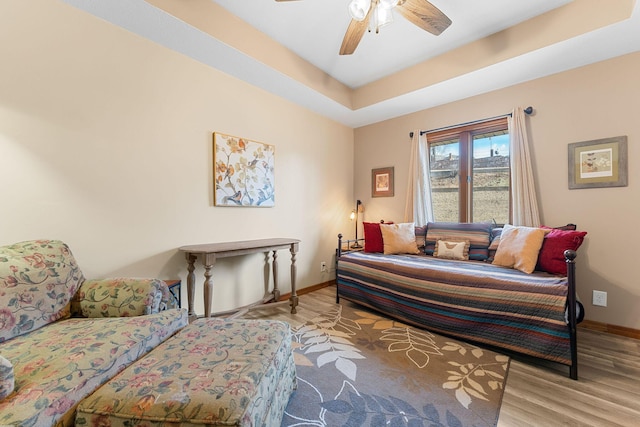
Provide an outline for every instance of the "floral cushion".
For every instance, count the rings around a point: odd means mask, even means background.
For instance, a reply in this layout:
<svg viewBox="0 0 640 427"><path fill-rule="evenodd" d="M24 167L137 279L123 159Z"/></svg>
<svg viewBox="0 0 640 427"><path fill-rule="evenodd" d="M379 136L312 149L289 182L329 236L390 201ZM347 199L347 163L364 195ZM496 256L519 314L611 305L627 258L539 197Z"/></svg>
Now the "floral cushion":
<svg viewBox="0 0 640 427"><path fill-rule="evenodd" d="M58 240L38 240L18 243L8 246L0 247L0 299L3 303L0 307L0 342L30 332L55 321L70 316L70 300L84 279L83 275L67 245Z"/></svg>
<svg viewBox="0 0 640 427"><path fill-rule="evenodd" d="M177 303L164 282L157 279L137 279L116 278L100 280L87 280L82 285L72 301L72 313L85 317L125 317L152 314L168 308L177 308Z"/></svg>
<svg viewBox="0 0 640 427"><path fill-rule="evenodd" d="M167 310L160 313L138 317L95 319L75 318L59 321L25 335L14 338L0 345L0 352L14 365L15 381L15 392L0 402L0 425L73 425L74 410L79 401L94 392L97 388L187 324L187 310Z"/></svg>
<svg viewBox="0 0 640 427"><path fill-rule="evenodd" d="M211 318L197 320L109 382L78 406L76 426L144 427L193 426L280 426L285 407L296 384L295 365L293 361L291 335L288 323L270 320L226 320Z"/></svg>
<svg viewBox="0 0 640 427"><path fill-rule="evenodd" d="M7 397L13 392L15 384L14 381L14 373L13 366L9 360L0 355L0 401Z"/></svg>

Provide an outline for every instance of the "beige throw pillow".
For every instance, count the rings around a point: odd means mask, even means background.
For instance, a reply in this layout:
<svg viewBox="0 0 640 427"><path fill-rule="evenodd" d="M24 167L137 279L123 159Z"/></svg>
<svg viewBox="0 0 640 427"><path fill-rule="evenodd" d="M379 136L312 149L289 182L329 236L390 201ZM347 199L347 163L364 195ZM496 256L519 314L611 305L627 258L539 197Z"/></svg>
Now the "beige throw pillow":
<svg viewBox="0 0 640 427"><path fill-rule="evenodd" d="M437 241L435 247L433 256L440 258L459 260L469 260L468 252L470 243L469 240L460 240L458 241L451 239L446 240L442 239Z"/></svg>
<svg viewBox="0 0 640 427"><path fill-rule="evenodd" d="M420 253L416 243L415 232L415 227L414 223L401 223L399 224L380 224L380 228L383 240L384 254L402 254L400 253L416 254Z"/></svg>
<svg viewBox="0 0 640 427"><path fill-rule="evenodd" d="M500 240L493 262L496 265L513 268L531 274L534 270L536 265L539 252L545 236L550 231L544 229L531 227L517 226L513 226L506 224L503 229Z"/></svg>

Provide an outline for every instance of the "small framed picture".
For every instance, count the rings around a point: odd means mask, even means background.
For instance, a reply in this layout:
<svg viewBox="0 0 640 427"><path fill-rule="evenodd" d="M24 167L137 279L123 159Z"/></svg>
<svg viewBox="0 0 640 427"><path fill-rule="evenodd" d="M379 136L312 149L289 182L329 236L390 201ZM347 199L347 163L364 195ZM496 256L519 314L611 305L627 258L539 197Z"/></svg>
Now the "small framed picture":
<svg viewBox="0 0 640 427"><path fill-rule="evenodd" d="M394 197L394 167L387 167L385 168L372 169L372 197Z"/></svg>
<svg viewBox="0 0 640 427"><path fill-rule="evenodd" d="M568 145L568 181L569 189L576 189L627 186L627 137L622 135L617 137L573 143Z"/></svg>

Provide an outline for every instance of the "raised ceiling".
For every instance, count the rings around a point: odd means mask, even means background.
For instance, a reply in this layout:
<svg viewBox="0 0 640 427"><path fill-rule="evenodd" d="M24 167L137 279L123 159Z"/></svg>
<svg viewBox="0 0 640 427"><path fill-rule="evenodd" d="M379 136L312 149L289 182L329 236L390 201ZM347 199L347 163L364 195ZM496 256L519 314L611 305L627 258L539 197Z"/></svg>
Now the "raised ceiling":
<svg viewBox="0 0 640 427"><path fill-rule="evenodd" d="M273 0L111 0L105 3L86 0L62 0L72 5L238 78L351 127L359 127L628 53L640 50L640 5L633 0L538 0L534 2L516 2L512 0L432 0L454 23L438 38L421 30L397 14L392 24L381 29L379 34L366 32L354 55L338 56L339 47L350 19L347 10L348 0L307 0L280 2Z"/></svg>
<svg viewBox="0 0 640 427"><path fill-rule="evenodd" d="M493 34L568 3L571 0L544 0L534 1L492 0L480 1L458 0L431 0L433 4L453 20L452 25L439 36L432 35L418 28L398 14L394 13L394 22L380 29L380 33L366 33L352 56L339 56L338 51L351 18L347 10L348 0L306 0L279 2L273 0L253 1L223 0L212 0L304 59L351 88L357 88L454 49Z"/></svg>

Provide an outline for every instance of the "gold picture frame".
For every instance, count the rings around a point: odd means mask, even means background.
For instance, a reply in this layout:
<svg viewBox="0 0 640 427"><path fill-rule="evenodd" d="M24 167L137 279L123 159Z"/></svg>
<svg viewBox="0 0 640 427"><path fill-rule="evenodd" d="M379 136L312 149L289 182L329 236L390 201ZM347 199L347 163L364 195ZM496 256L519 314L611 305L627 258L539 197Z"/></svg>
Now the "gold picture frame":
<svg viewBox="0 0 640 427"><path fill-rule="evenodd" d="M216 132L213 132L213 168L214 206L261 207L275 207L275 146L247 139Z"/></svg>
<svg viewBox="0 0 640 427"><path fill-rule="evenodd" d="M616 137L572 143L568 147L568 179L569 189L577 189L628 186L627 161L627 136L618 136Z"/></svg>
<svg viewBox="0 0 640 427"><path fill-rule="evenodd" d="M384 168L372 169L372 197L394 197L394 167L386 167Z"/></svg>

